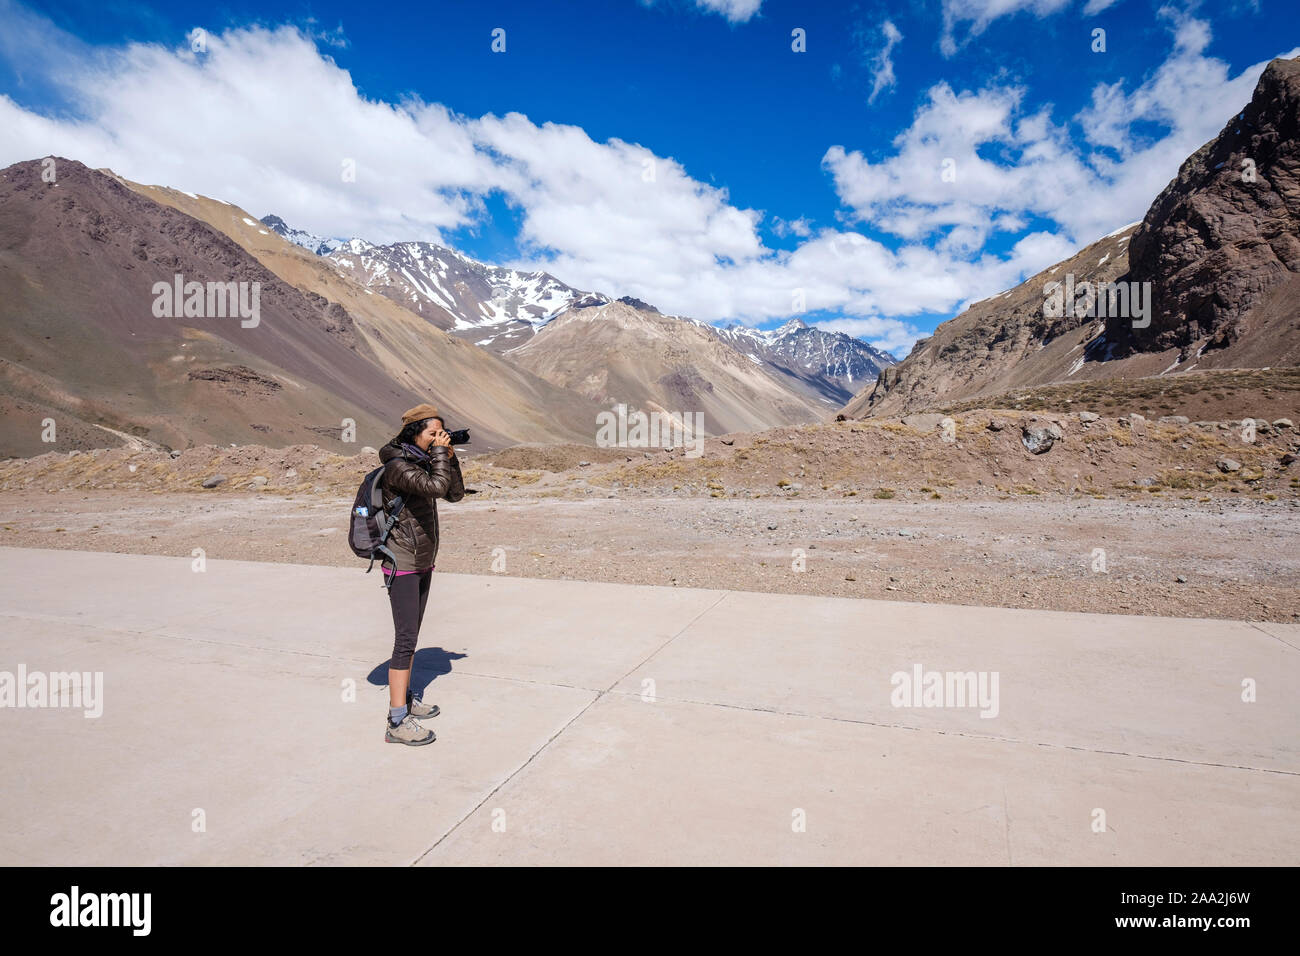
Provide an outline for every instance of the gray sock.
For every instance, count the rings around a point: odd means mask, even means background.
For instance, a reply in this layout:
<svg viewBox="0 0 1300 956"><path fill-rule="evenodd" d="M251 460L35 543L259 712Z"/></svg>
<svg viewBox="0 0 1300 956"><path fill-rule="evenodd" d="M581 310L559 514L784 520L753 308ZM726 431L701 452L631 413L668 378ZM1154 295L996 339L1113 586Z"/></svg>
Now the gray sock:
<svg viewBox="0 0 1300 956"><path fill-rule="evenodd" d="M403 706L390 708L390 723L394 726L399 725L406 717L408 713L408 709L404 704Z"/></svg>

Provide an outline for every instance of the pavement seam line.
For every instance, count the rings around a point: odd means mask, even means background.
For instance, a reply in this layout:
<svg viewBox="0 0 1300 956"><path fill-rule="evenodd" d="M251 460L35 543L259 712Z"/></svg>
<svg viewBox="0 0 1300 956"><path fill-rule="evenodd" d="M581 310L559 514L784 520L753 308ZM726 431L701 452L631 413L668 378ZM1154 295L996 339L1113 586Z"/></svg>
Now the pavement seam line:
<svg viewBox="0 0 1300 956"><path fill-rule="evenodd" d="M41 621L67 626L92 629L97 631L157 638L187 643L209 644L224 647L258 650L274 653L308 656L329 660L352 661L365 663L359 659L346 658L334 655L308 651L183 636L159 632L170 625L163 624L152 630L141 630L134 628L116 628L70 619L47 616L36 616L2 612L0 617Z"/></svg>
<svg viewBox="0 0 1300 956"><path fill-rule="evenodd" d="M264 651L274 653L314 657L319 659L366 665L368 660L340 655L278 647L183 636L158 632L169 625L163 624L152 630L103 626L67 618L28 615L9 612L0 612L0 618L44 621L61 625L117 634L156 638L182 642ZM457 669L441 676L456 675L533 684L544 686L579 690L591 693L605 693L599 689L573 684L504 675L489 674L462 669Z"/></svg>
<svg viewBox="0 0 1300 956"><path fill-rule="evenodd" d="M677 702L771 714L777 716L797 717L878 727L884 729L911 730L929 733L948 734L1000 742L1059 748L1103 755L1126 756L1141 759L1175 762L1207 767L1300 776L1300 771L1294 771L1201 761L1166 756L1099 749L1066 744L1058 744L1007 737L938 730L859 719L792 711L780 711L775 709L713 701L684 698L658 698L665 701ZM40 617L3 612L0 616L28 620L41 620L114 633L152 637L188 643L208 644L223 647L234 647L301 656L310 656L320 659L365 664L365 660L311 652L194 638L127 628L109 628L68 619L60 619L44 616ZM634 692L612 690L616 685L642 666L732 592L725 592L717 601L703 610L639 664L630 670L606 690L596 690L575 685L560 684L523 678L460 671L456 672L462 676L530 683L567 689L574 689L597 694L592 703L610 692L619 696L638 697ZM1288 646L1292 645L1258 628L1263 633L1280 641ZM549 740L531 756L539 754L549 744Z"/></svg>
<svg viewBox="0 0 1300 956"><path fill-rule="evenodd" d="M503 779L481 800L407 866L415 866L458 829L467 820L477 812L496 794L528 766L589 709L629 675L641 667L727 597L732 592L724 591L713 603L699 612L644 659L614 681L608 689L595 692L595 696L585 706L550 737L520 765Z"/></svg>
<svg viewBox="0 0 1300 956"><path fill-rule="evenodd" d="M1210 768L1229 769L1294 776L1300 776L1300 771L1201 761L1164 755L1108 750L1083 746L973 733L955 730L943 730L855 718L816 714L685 698L656 697L656 701L725 708L782 717L794 717L875 727L887 730L900 730L962 737L993 742L1062 749L1109 756L1122 756L1139 759L1174 762ZM615 692L611 695L628 698L640 697L635 692Z"/></svg>
<svg viewBox="0 0 1300 956"><path fill-rule="evenodd" d="M676 632L641 661L616 680L601 694L612 692L617 685L638 670L691 627L701 618L716 607L728 596L734 592L728 591L722 592L714 602L699 612Z"/></svg>
<svg viewBox="0 0 1300 956"><path fill-rule="evenodd" d="M504 778L473 807L451 826L427 848L410 862L406 866L414 867L451 835L467 820L476 813L498 792L535 760L547 747L598 701L604 696L603 692L596 692L594 697L577 713L553 734L535 751L513 771Z"/></svg>
<svg viewBox="0 0 1300 956"><path fill-rule="evenodd" d="M1246 622L1253 628L1276 640L1293 649L1300 650L1300 648L1281 637L1266 630L1255 622Z"/></svg>

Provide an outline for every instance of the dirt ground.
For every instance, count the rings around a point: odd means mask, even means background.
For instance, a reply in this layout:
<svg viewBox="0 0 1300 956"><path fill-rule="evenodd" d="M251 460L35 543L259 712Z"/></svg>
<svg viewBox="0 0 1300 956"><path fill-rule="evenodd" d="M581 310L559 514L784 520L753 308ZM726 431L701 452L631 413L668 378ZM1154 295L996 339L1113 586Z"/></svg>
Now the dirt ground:
<svg viewBox="0 0 1300 956"><path fill-rule="evenodd" d="M946 434L931 421L856 421L709 438L696 458L685 449L522 446L483 456L461 449L468 495L459 503L440 503L443 542L437 565L441 571L1112 613L1292 622L1300 620L1300 437L1287 419L1245 437L1238 422L1162 422L979 410L955 416ZM372 449L351 458L300 445L286 448L200 446L180 452L117 448L0 461L0 545L155 553L188 560L196 547L212 558L364 567L345 544L349 505L362 476L379 463ZM1046 454L1032 455L1021 441L1024 429L1054 423L1063 435Z"/></svg>
<svg viewBox="0 0 1300 956"><path fill-rule="evenodd" d="M436 567L441 571L716 588L959 604L1290 622L1300 619L1300 511L1294 502L1227 500L1207 504L1067 498L945 501L817 500L802 501L635 498L477 500L469 496L458 504L439 503L443 540ZM346 546L347 498L324 496L73 493L28 496L0 493L3 545L151 553L188 560L196 547L209 557L365 568Z"/></svg>

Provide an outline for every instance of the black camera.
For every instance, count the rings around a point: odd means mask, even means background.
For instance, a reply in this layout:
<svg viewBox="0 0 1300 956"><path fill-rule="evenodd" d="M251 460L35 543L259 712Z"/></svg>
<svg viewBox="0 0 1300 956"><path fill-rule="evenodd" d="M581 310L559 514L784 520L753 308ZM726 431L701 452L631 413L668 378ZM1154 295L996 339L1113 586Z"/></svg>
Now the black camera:
<svg viewBox="0 0 1300 956"><path fill-rule="evenodd" d="M460 429L448 433L450 437L450 442L452 445L467 444L470 442L469 429Z"/></svg>

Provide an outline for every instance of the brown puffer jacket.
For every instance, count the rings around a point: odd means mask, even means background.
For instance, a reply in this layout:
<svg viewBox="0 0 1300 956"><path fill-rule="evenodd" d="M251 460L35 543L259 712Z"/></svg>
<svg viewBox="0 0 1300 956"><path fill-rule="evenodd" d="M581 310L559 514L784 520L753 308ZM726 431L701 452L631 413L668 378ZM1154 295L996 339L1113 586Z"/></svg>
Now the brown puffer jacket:
<svg viewBox="0 0 1300 956"><path fill-rule="evenodd" d="M443 498L450 502L461 501L465 492L459 463L447 446L433 446L430 451L432 461L422 464L399 446L386 444L378 452L385 469L382 478L383 505L387 511L396 496L401 495L405 503L387 541L397 560L397 570L421 570L434 566L439 545L439 529L436 499Z"/></svg>

